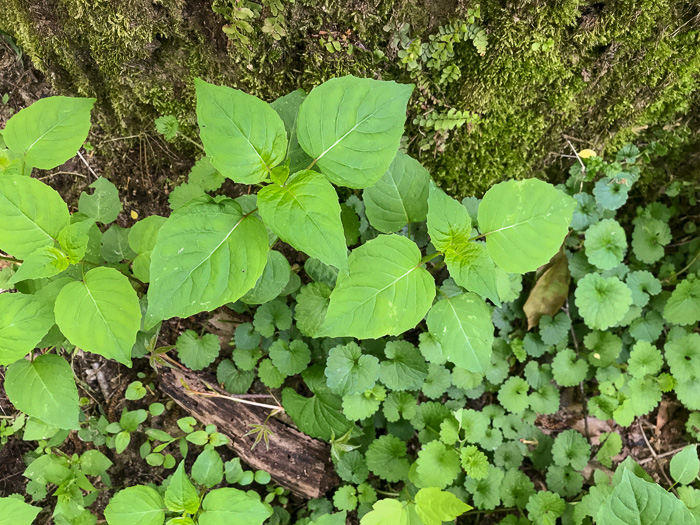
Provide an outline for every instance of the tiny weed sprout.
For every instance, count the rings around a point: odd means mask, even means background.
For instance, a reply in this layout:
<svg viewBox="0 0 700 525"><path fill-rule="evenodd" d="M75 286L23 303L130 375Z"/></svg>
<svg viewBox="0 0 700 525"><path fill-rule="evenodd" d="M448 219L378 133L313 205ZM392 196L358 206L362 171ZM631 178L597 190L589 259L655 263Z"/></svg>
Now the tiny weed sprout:
<svg viewBox="0 0 700 525"><path fill-rule="evenodd" d="M427 170L401 148L407 104L415 86L349 76L331 79L307 93L297 90L269 104L239 90L196 80L196 110L203 153L184 182L169 195L170 216L131 217L131 228L116 222L122 210L118 189L105 178L94 179L72 212L56 191L31 175L59 166L77 154L88 136L93 99L48 97L10 117L0 139L0 249L8 265L0 273L0 365L4 366L4 392L19 413L0 419L0 447L20 434L39 445L27 458L27 492L36 503L52 500L55 523L96 523L90 507L103 490L112 496L103 513L108 525L240 524L363 525L432 525L492 513L505 525L657 523L693 525L700 515L697 448L692 442L670 453L655 448L643 418L670 400L690 413L685 430L692 440L700 439L700 241L677 210L695 199L696 186L674 182L655 203L630 207L630 192L650 159L665 154L658 144L622 147L612 162L589 150L579 152L566 183L556 186L538 179L510 180L494 185L480 198L453 199L433 182ZM309 437L330 443L328 457L338 476L331 493L299 506L275 470L247 470L239 458L227 459L228 437L188 415L165 427L173 403L155 395L158 378L141 372L124 390L119 413L88 412L71 364L79 352L97 354L127 367L146 357L151 367L215 371L217 382L231 395L180 385L191 396L226 398L265 411L267 417L242 431L262 458L280 444L270 422L280 417ZM208 330L182 329L162 347L166 323L218 310L237 313L230 349ZM109 469L129 448L161 476L133 486L112 485ZM0 498L0 514L12 523L30 524L41 510L12 495ZM660 485L631 457L620 456L632 427L662 476ZM580 426L548 427L545 419L561 410L563 397L581 404ZM162 116L155 127L166 141L187 140L175 116ZM403 61L420 69L430 45L404 50ZM94 449L67 455L61 447L72 432ZM447 35L472 39L479 50L486 46L485 34L466 26ZM223 189L226 178L251 190L233 199ZM443 74L445 84L460 78L455 65ZM545 53L550 42L536 44Z"/></svg>

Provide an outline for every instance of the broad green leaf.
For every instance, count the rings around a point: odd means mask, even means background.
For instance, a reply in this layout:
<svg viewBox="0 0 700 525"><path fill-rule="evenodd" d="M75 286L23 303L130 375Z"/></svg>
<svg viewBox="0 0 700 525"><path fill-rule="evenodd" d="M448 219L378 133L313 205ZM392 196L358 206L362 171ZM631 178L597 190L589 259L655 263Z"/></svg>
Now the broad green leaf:
<svg viewBox="0 0 700 525"><path fill-rule="evenodd" d="M289 282L291 270L289 263L284 255L275 250L269 250L267 257L267 261L263 273L258 280L253 288L246 293L240 300L248 304L263 304L272 300L281 294Z"/></svg>
<svg viewBox="0 0 700 525"><path fill-rule="evenodd" d="M211 488L215 486L222 481L224 472L224 466L220 454L213 448L206 447L203 451L199 453L192 467L191 474L194 481L199 484Z"/></svg>
<svg viewBox="0 0 700 525"><path fill-rule="evenodd" d="M92 196L84 192L80 195L78 206L80 212L104 224L115 221L121 210L121 204L116 186L108 180L103 177L99 178L88 187L94 189Z"/></svg>
<svg viewBox="0 0 700 525"><path fill-rule="evenodd" d="M148 293L148 312L146 322L147 327L154 325L157 321L174 317L187 317L203 311L210 311L224 304L235 301L252 288L263 272L267 260L268 244L267 232L261 221L252 215L244 215L239 205L228 198L218 203L207 196L175 211L161 228L152 254L150 271L151 283Z"/></svg>
<svg viewBox="0 0 700 525"><path fill-rule="evenodd" d="M130 230L114 224L103 234L101 242L101 255L104 260L111 264L121 263L124 260L131 260L135 258L136 254L130 247L128 241Z"/></svg>
<svg viewBox="0 0 700 525"><path fill-rule="evenodd" d="M312 171L304 171L295 175L285 186L269 185L259 191L257 200L260 213L266 225L283 240L293 247L340 269L347 269L347 251L337 195L332 185L319 173Z"/></svg>
<svg viewBox="0 0 700 525"><path fill-rule="evenodd" d="M429 311L427 317L428 331L440 342L444 356L457 366L475 373L485 374L490 364L491 348L494 336L490 310L480 297L472 293L465 293L457 296L445 298L437 302Z"/></svg>
<svg viewBox="0 0 700 525"><path fill-rule="evenodd" d="M184 461L181 461L177 469L173 474L165 493L164 501L168 509L174 512L186 512L193 514L199 510L200 504L199 494L194 486L189 479L184 468Z"/></svg>
<svg viewBox="0 0 700 525"><path fill-rule="evenodd" d="M38 345L54 324L53 303L38 295L28 295L17 293L2 293L0 297L0 366L8 365L23 357Z"/></svg>
<svg viewBox="0 0 700 525"><path fill-rule="evenodd" d="M700 459L698 458L697 445L689 445L672 457L670 464L670 471L671 475L676 482L685 485L693 483L700 472Z"/></svg>
<svg viewBox="0 0 700 525"><path fill-rule="evenodd" d="M301 88L290 93L275 100L270 105L278 114L284 123L285 128L288 138L288 142L286 159L290 160L289 170L291 174L306 168L312 163L312 159L302 150L297 139L296 130L297 120L300 107L307 95Z"/></svg>
<svg viewBox="0 0 700 525"><path fill-rule="evenodd" d="M388 335L398 335L412 328L421 321L430 307L435 295L435 286L433 278L421 265L421 253L415 244L406 238L398 235L381 235L353 251L349 258L349 273L340 272L337 283L330 297L330 302L321 335L329 337L356 337L361 339L376 338Z"/></svg>
<svg viewBox="0 0 700 525"><path fill-rule="evenodd" d="M482 243L470 242L450 249L445 253L445 261L451 276L457 284L470 291L475 292L483 297L487 298L500 307L500 302L497 284L498 270L488 254L486 248Z"/></svg>
<svg viewBox="0 0 700 525"><path fill-rule="evenodd" d="M54 311L58 326L71 343L87 351L96 353L131 367L131 351L141 324L141 312L137 295L126 277L113 268L100 267L86 273L82 282L74 282L63 287L56 300Z"/></svg>
<svg viewBox="0 0 700 525"><path fill-rule="evenodd" d="M0 497L0 525L31 525L41 510L41 508L35 507L13 497Z"/></svg>
<svg viewBox="0 0 700 525"><path fill-rule="evenodd" d="M67 254L56 248L48 246L39 248L27 257L17 271L9 281L9 284L14 284L21 281L31 279L38 279L51 277L60 273L68 268L69 262Z"/></svg>
<svg viewBox="0 0 700 525"><path fill-rule="evenodd" d="M332 79L313 89L301 106L298 117L297 134L300 145L314 160L324 174L335 184L355 188L364 188L374 185L388 169L397 152L404 129L407 102L413 90L414 85L404 85L351 76Z"/></svg>
<svg viewBox="0 0 700 525"><path fill-rule="evenodd" d="M430 188L428 202L427 225L431 240L436 249L444 253L451 251L468 243L471 232L471 220L466 208L457 201L450 197L432 182Z"/></svg>
<svg viewBox="0 0 700 525"><path fill-rule="evenodd" d="M73 222L62 229L58 235L58 241L62 250L67 254L69 263L74 264L83 259L87 251L90 240L90 233L95 224L95 220L90 218L80 221L76 221L76 216L81 214L77 214L72 217Z"/></svg>
<svg viewBox="0 0 700 525"><path fill-rule="evenodd" d="M422 520L417 515L415 509L415 504L399 501L395 499L382 499L373 504L373 510L364 515L360 521L360 525L424 525Z"/></svg>
<svg viewBox="0 0 700 525"><path fill-rule="evenodd" d="M186 330L177 338L176 345L178 356L184 365L193 370L201 370L213 362L218 357L220 350L220 343L218 337L213 334L205 334L200 338L198 334L192 330Z"/></svg>
<svg viewBox="0 0 700 525"><path fill-rule="evenodd" d="M164 524L166 508L163 499L157 491L147 486L139 485L121 490L111 499L104 512L108 525L160 525Z"/></svg>
<svg viewBox="0 0 700 525"><path fill-rule="evenodd" d="M154 215L145 218L134 225L129 231L128 243L130 247L137 255L133 260L132 267L135 277L144 282L150 282L150 273L151 255L160 229L167 219L158 215Z"/></svg>
<svg viewBox="0 0 700 525"><path fill-rule="evenodd" d="M462 502L452 493L443 491L435 487L430 488L421 488L415 496L416 512L426 525L442 525L442 522L454 521L457 517L471 509L472 507Z"/></svg>
<svg viewBox="0 0 700 525"><path fill-rule="evenodd" d="M54 354L45 354L37 357L32 361L21 359L10 365L6 370L4 387L8 397L15 407L30 416L35 417L47 424L62 429L79 429L78 417L79 413L78 394L70 365L62 358Z"/></svg>
<svg viewBox="0 0 700 525"><path fill-rule="evenodd" d="M64 163L75 155L87 137L90 126L90 112L96 99L55 96L41 99L16 114L8 120L3 133L3 138L8 148L14 152L23 155L26 164L41 169L51 169Z"/></svg>
<svg viewBox="0 0 700 525"><path fill-rule="evenodd" d="M70 218L67 206L56 191L39 181L28 177L13 175L3 175L0 179L0 232L0 250L22 259L26 258L37 249L46 246L52 246L62 228L69 224Z"/></svg>
<svg viewBox="0 0 700 525"><path fill-rule="evenodd" d="M294 317L296 321L296 326L302 334L308 337L315 337L319 333L325 319L329 303L329 299L332 292L331 288L323 283L318 283L314 282L302 287L296 297L297 303L294 312Z"/></svg>
<svg viewBox="0 0 700 525"><path fill-rule="evenodd" d="M373 387L378 377L380 368L378 359L371 355L363 354L360 347L355 342L351 342L346 345L339 345L330 350L327 361L325 371L328 387L335 393L341 396L358 392L365 392Z"/></svg>
<svg viewBox="0 0 700 525"><path fill-rule="evenodd" d="M524 273L535 270L550 260L559 249L567 233L576 205L576 201L551 185L535 178L521 181L508 181L497 184L488 190L479 206L478 221L481 232L485 235L488 252L495 263L509 273Z"/></svg>
<svg viewBox="0 0 700 525"><path fill-rule="evenodd" d="M260 496L254 493L241 491L234 488L227 487L210 491L205 497L202 504L203 512L198 519L199 525L229 525L233 524L240 525L260 525L272 515L272 511L260 501Z"/></svg>
<svg viewBox="0 0 700 525"><path fill-rule="evenodd" d="M427 170L417 161L399 150L388 169L377 183L363 191L363 197L366 215L373 227L384 233L393 233L399 230L408 223L425 221L428 210L428 194L430 186L430 176Z"/></svg>
<svg viewBox="0 0 700 525"><path fill-rule="evenodd" d="M644 525L672 524L677 525L695 525L694 517L683 503L656 483L651 483L636 476L627 469L622 474L621 482L614 489L604 502L597 515L596 522L600 525L627 525L631 524Z"/></svg>
<svg viewBox="0 0 700 525"><path fill-rule="evenodd" d="M201 139L210 162L221 174L241 184L255 184L266 179L271 169L284 160L287 143L287 137L283 121L268 104L255 97L229 87L213 85L196 78L195 85L197 96L197 113Z"/></svg>

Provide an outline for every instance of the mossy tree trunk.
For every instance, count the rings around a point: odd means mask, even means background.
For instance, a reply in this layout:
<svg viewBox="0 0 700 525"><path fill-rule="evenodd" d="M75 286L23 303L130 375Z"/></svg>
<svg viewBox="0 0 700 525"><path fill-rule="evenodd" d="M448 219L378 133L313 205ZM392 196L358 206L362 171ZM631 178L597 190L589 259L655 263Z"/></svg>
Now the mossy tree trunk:
<svg viewBox="0 0 700 525"><path fill-rule="evenodd" d="M10 34L60 92L99 97L103 125L132 133L152 128L152 117L170 113L193 125L193 78L198 77L246 90L269 101L298 87L308 89L329 77L350 74L417 83L408 126L409 150L429 166L444 187L455 194L478 193L500 179L560 173L570 151L567 140L580 148L613 149L626 141L643 142L660 133L687 145L696 140L688 131L698 105L698 73L700 69L700 9L695 2L676 0L620 0L601 2L577 0L526 1L482 0L481 19L474 22L487 32L488 44L482 57L469 39L445 45L434 35L433 45L439 60L418 59L419 68L411 71L397 55L433 35L448 34L466 20L477 3L459 0L378 0L374 2L337 0L263 0L260 5L244 0L217 0L213 2L199 0L0 0L0 29ZM450 131L434 131L434 116L444 117L451 107L480 118ZM251 6L250 32L241 29L241 5Z"/></svg>

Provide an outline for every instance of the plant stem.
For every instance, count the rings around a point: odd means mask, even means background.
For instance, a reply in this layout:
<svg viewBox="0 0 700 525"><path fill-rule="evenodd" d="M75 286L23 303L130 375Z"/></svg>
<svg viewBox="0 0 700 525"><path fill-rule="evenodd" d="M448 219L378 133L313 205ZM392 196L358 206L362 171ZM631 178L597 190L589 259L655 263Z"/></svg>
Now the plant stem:
<svg viewBox="0 0 700 525"><path fill-rule="evenodd" d="M443 254L440 252L435 252L435 253L428 255L424 256L421 260L419 264L420 265L422 265L426 263L435 258L436 258Z"/></svg>
<svg viewBox="0 0 700 525"><path fill-rule="evenodd" d="M187 141L193 145L198 148L203 152L205 152L205 150L203 146L182 133L178 133L178 136L185 139Z"/></svg>
<svg viewBox="0 0 700 525"><path fill-rule="evenodd" d="M7 261L20 264L24 261L14 258L15 257L4 256L0 256L0 260L3 261Z"/></svg>
<svg viewBox="0 0 700 525"><path fill-rule="evenodd" d="M693 258L688 265L685 266L685 267L674 274L673 277L677 277L682 274L690 268L700 256L700 250ZM665 283L669 282L671 279L670 277L664 280L661 282Z"/></svg>

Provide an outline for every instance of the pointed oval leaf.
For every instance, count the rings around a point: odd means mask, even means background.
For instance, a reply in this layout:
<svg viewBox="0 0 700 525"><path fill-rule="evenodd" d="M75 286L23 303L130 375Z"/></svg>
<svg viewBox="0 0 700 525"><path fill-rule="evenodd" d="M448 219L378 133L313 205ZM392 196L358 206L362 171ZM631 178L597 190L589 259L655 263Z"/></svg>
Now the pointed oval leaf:
<svg viewBox="0 0 700 525"><path fill-rule="evenodd" d="M90 112L96 100L91 98L76 98L61 96L55 96L41 99L16 114L8 120L3 135L5 143L11 151L24 155L25 164L42 169L50 169L62 164L74 156L87 137L90 126Z"/></svg>
<svg viewBox="0 0 700 525"><path fill-rule="evenodd" d="M388 335L398 335L412 328L421 321L430 307L435 296L435 286L433 278L421 265L421 253L417 246L405 237L394 235L380 235L352 252L349 258L349 273L340 272L335 290L331 293L326 319L322 329L324 337L356 337L360 339L376 338Z"/></svg>
<svg viewBox="0 0 700 525"><path fill-rule="evenodd" d="M9 399L17 409L54 427L64 429L79 429L79 415L78 392L74 381L71 367L63 358L54 354L45 354L37 357L32 361L22 359L10 365L6 371L4 387Z"/></svg>
<svg viewBox="0 0 700 525"><path fill-rule="evenodd" d="M174 317L187 317L203 311L210 311L224 304L235 301L252 288L263 272L267 260L268 238L265 226L252 214L244 215L239 205L230 199L217 203L207 196L175 211L161 228L152 254L150 271L151 283L148 293L148 312L146 322L147 327L153 326L157 321Z"/></svg>
<svg viewBox="0 0 700 525"><path fill-rule="evenodd" d="M289 168L291 174L304 169L312 163L312 159L300 148L296 134L296 128L299 109L307 95L302 89L298 89L290 93L275 100L270 105L278 114L284 123L288 138L288 143L286 159L290 161Z"/></svg>
<svg viewBox="0 0 700 525"><path fill-rule="evenodd" d="M28 295L17 293L2 293L0 297L0 366L8 365L20 359L36 347L54 324L53 303L35 295Z"/></svg>
<svg viewBox="0 0 700 525"><path fill-rule="evenodd" d="M559 249L567 233L577 202L550 184L534 179L520 181L508 181L497 184L487 191L478 209L478 222L481 232L485 235L488 252L495 263L509 273L524 273L535 270L550 260Z"/></svg>
<svg viewBox="0 0 700 525"><path fill-rule="evenodd" d="M17 175L3 175L0 179L0 232L0 250L19 258L23 259L39 248L46 246L52 246L62 228L69 224L70 216L66 204L57 192L45 184L37 180Z"/></svg>
<svg viewBox="0 0 700 525"><path fill-rule="evenodd" d="M404 127L406 116L406 107L414 86L351 76L346 76L329 80L311 91L301 106L298 117L297 134L300 145L315 161L321 170L333 183L354 188L362 188L374 185L388 169L397 152Z"/></svg>
<svg viewBox="0 0 700 525"><path fill-rule="evenodd" d="M416 510L417 514L423 521L425 525L442 525L442 523L452 521L465 512L471 509L472 507L464 503L453 494L449 492L443 491L436 487L421 488L415 496Z"/></svg>
<svg viewBox="0 0 700 525"><path fill-rule="evenodd" d="M46 246L38 249L26 258L18 270L9 281L10 285L25 280L47 278L58 274L67 269L69 265L69 260L67 254L58 249L53 247Z"/></svg>
<svg viewBox="0 0 700 525"><path fill-rule="evenodd" d="M469 240L471 232L471 219L465 206L450 197L433 183L431 183L429 191L427 221L427 225L431 240L436 249L444 253L466 244Z"/></svg>
<svg viewBox="0 0 700 525"><path fill-rule="evenodd" d="M267 261L263 273L256 283L257 284L240 299L247 304L263 304L272 300L282 293L289 282L291 274L291 268L285 256L279 252L271 249L268 253Z"/></svg>
<svg viewBox="0 0 700 525"><path fill-rule="evenodd" d="M104 512L108 525L123 525L127 523L131 525L162 525L165 520L165 505L163 499L157 491L152 488L140 485L126 488L120 491L111 499Z"/></svg>
<svg viewBox="0 0 700 525"><path fill-rule="evenodd" d="M184 469L184 462L183 460L173 474L165 493L165 503L169 510L176 512L187 512L191 514L196 513L199 509L200 504L199 495L196 489L189 479Z"/></svg>
<svg viewBox="0 0 700 525"><path fill-rule="evenodd" d="M199 525L228 525L232 524L241 525L260 525L273 514L271 509L260 501L260 496L253 492L246 492L233 488L227 487L210 491L205 497L202 504L203 511L198 520Z"/></svg>
<svg viewBox="0 0 700 525"><path fill-rule="evenodd" d="M457 284L484 297L489 299L500 307L500 302L497 284L497 271L502 271L497 269L487 252L486 247L482 244L474 242L468 242L450 249L445 255L445 260L451 276Z"/></svg>
<svg viewBox="0 0 700 525"><path fill-rule="evenodd" d="M700 471L700 459L698 458L697 445L689 445L672 457L670 464L670 471L671 475L676 482L685 485L693 483L697 478Z"/></svg>
<svg viewBox="0 0 700 525"><path fill-rule="evenodd" d="M201 137L207 156L214 167L222 174L241 184L254 184L266 179L271 169L284 160L287 144L287 136L283 122L279 116L268 104L253 96L225 86L218 86L196 79L195 84L197 96L197 114Z"/></svg>
<svg viewBox="0 0 700 525"><path fill-rule="evenodd" d="M407 224L413 222L420 222L426 219L428 208L428 194L430 186L430 176L427 170L417 161L399 150L389 168L375 185L365 189L363 193L366 215L373 227L384 233L394 233Z"/></svg>
<svg viewBox="0 0 700 525"><path fill-rule="evenodd" d="M427 323L429 331L440 343L445 357L459 367L475 373L485 374L490 363L491 347L494 339L491 318L491 311L480 297L472 293L465 293L460 295L446 298L437 302L428 312Z"/></svg>
<svg viewBox="0 0 700 525"><path fill-rule="evenodd" d="M131 351L141 324L141 313L138 296L125 276L113 268L99 267L86 273L83 282L74 282L63 287L56 300L54 311L58 326L71 343L83 349L118 361L131 367Z"/></svg>
<svg viewBox="0 0 700 525"><path fill-rule="evenodd" d="M347 269L347 251L337 195L332 185L319 173L312 171L304 171L297 174L286 186L270 185L259 191L257 200L260 213L266 225L278 236L293 247L340 269Z"/></svg>
<svg viewBox="0 0 700 525"><path fill-rule="evenodd" d="M116 186L107 179L100 177L88 187L95 189L92 195L83 192L80 196L78 206L80 212L97 221L106 224L116 220L121 210L121 204Z"/></svg>
<svg viewBox="0 0 700 525"><path fill-rule="evenodd" d="M31 525L42 508L35 507L13 497L0 497L0 525Z"/></svg>

